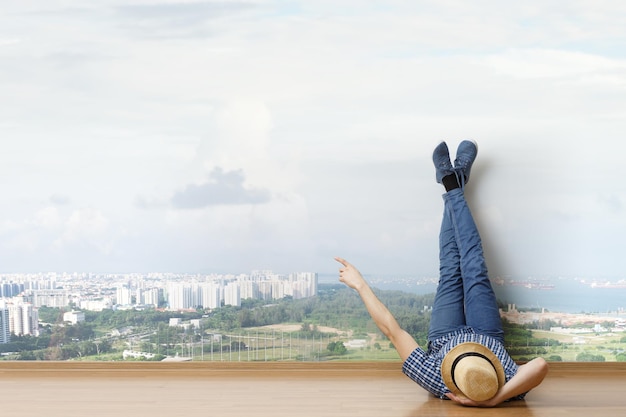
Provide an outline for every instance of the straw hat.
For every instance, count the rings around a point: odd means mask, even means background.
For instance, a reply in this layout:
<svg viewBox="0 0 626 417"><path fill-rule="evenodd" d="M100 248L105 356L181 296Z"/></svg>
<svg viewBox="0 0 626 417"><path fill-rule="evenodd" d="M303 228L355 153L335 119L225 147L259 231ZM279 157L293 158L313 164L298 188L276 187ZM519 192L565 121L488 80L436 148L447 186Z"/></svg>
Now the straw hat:
<svg viewBox="0 0 626 417"><path fill-rule="evenodd" d="M505 375L503 367L496 355L484 345L472 342L465 342L456 346L447 353L442 362L441 369L443 381L451 392L478 402L491 399L505 383Z"/></svg>

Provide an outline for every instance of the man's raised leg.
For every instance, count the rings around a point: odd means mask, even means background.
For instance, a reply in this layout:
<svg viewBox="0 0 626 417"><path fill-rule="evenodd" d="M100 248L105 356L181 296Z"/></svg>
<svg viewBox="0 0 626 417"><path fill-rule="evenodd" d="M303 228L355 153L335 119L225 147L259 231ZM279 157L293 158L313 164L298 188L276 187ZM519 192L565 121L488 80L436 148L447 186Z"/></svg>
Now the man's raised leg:
<svg viewBox="0 0 626 417"><path fill-rule="evenodd" d="M478 331L489 335L503 341L503 333L499 311L494 293L489 280L480 235L463 192L464 186L449 192L444 196L446 207L452 219L455 237L460 257L460 267L463 280L466 324ZM471 167L477 155L477 147L474 141L463 141L459 146L456 157L454 170L464 183L468 182Z"/></svg>
<svg viewBox="0 0 626 417"><path fill-rule="evenodd" d="M444 210L439 239L440 276L432 311L428 337L429 342L435 339L465 326L463 283L460 266L460 256L456 241L452 219L448 210ZM433 153L433 161L435 166L437 182L442 183L447 189L458 183L450 160L447 145L442 141L435 149Z"/></svg>
<svg viewBox="0 0 626 417"><path fill-rule="evenodd" d="M444 208L444 212L439 239L439 245L440 275L431 316L428 339L430 341L466 326L464 306L464 293L460 262L460 254L456 242L455 234L449 210Z"/></svg>

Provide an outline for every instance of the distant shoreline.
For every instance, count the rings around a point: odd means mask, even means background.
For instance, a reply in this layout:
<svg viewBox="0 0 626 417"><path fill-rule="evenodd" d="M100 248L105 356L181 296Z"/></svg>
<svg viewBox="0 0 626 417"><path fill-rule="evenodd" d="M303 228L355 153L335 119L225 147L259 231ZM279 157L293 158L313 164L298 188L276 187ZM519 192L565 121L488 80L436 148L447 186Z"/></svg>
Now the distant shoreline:
<svg viewBox="0 0 626 417"><path fill-rule="evenodd" d="M626 311L626 287L622 285L623 281L604 281L577 279L546 279L508 280L494 279L492 283L497 299L504 304L515 304L519 310L544 310L555 313L621 315ZM436 293L437 278L422 278L418 279L409 277L372 278L365 276L372 287L382 290L392 290L421 295ZM319 275L319 284L339 284L337 277L329 274Z"/></svg>

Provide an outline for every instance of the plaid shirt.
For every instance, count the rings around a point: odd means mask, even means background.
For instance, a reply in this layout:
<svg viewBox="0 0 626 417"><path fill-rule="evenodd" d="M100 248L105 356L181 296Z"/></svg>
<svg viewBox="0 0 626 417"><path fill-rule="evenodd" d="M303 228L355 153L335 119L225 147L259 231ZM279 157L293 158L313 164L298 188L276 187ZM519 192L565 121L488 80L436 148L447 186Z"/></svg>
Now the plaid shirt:
<svg viewBox="0 0 626 417"><path fill-rule="evenodd" d="M402 369L403 373L429 392L442 399L447 399L445 394L450 392L443 381L441 373L441 366L444 356L454 347L461 343L468 342L480 343L490 349L500 360L503 365L507 383L517 372L518 366L507 353L501 342L489 336L475 333L474 329L467 327L434 340L429 343L428 352L419 347L415 349L405 361ZM512 399L523 399L526 394L523 394Z"/></svg>

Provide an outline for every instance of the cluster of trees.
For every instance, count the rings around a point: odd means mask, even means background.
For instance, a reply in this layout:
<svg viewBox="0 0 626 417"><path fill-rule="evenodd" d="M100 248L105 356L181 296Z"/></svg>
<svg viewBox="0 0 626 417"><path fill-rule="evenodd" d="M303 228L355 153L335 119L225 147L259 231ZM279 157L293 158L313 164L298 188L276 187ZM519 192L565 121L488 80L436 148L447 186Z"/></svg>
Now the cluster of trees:
<svg viewBox="0 0 626 417"><path fill-rule="evenodd" d="M21 360L67 360L69 359L104 354L112 351L112 343L108 340L91 339L89 340L79 338L86 334L93 335L93 330L87 325L77 325L75 326L55 326L50 329L44 331L42 335L38 337L30 336L17 336L13 335L10 343L4 344L0 344L0 352L5 353L13 353L13 356L8 356L12 359Z"/></svg>
<svg viewBox="0 0 626 417"><path fill-rule="evenodd" d="M332 355L344 355L348 352L347 349L343 343L338 341L333 341L335 342L330 342L327 346L327 351Z"/></svg>
<svg viewBox="0 0 626 417"><path fill-rule="evenodd" d="M534 338L531 330L524 326L518 324L512 323L505 319L502 320L505 336L505 345L510 355L525 360L541 355L546 355L548 352L548 347L561 346L561 342L555 339L538 338Z"/></svg>
<svg viewBox="0 0 626 417"><path fill-rule="evenodd" d="M6 354L12 352L20 353L25 352L31 352L37 350L41 350L45 349L49 347L50 338L48 337L18 336L12 335L10 343L0 344L0 353Z"/></svg>
<svg viewBox="0 0 626 417"><path fill-rule="evenodd" d="M580 352L576 357L576 361L579 362L605 362L606 358L602 355L597 355L587 352Z"/></svg>

